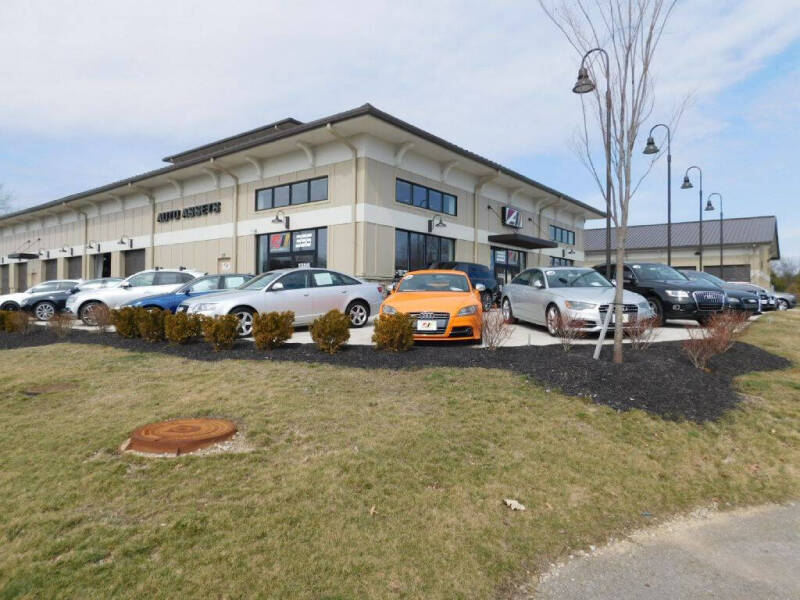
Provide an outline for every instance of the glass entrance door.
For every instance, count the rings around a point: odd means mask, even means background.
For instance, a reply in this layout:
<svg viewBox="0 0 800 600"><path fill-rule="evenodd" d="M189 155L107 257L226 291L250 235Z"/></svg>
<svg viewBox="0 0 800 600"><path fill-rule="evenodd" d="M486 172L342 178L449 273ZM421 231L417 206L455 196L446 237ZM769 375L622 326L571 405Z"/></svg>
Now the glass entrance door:
<svg viewBox="0 0 800 600"><path fill-rule="evenodd" d="M495 276L499 284L503 285L509 282L517 275L526 268L526 253L521 251L507 249L496 247L491 247L492 265Z"/></svg>

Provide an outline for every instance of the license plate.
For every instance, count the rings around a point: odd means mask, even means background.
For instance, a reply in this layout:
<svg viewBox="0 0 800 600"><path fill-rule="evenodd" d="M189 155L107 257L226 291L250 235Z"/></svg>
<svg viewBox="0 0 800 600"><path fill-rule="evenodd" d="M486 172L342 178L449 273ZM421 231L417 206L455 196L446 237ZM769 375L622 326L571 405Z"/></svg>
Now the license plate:
<svg viewBox="0 0 800 600"><path fill-rule="evenodd" d="M629 323L630 315L628 314L623 313L623 315L622 320L623 324ZM612 312L612 316L611 323L615 323L616 321L616 314Z"/></svg>
<svg viewBox="0 0 800 600"><path fill-rule="evenodd" d="M437 328L437 324L436 320L417 320L417 330L422 331L435 331Z"/></svg>

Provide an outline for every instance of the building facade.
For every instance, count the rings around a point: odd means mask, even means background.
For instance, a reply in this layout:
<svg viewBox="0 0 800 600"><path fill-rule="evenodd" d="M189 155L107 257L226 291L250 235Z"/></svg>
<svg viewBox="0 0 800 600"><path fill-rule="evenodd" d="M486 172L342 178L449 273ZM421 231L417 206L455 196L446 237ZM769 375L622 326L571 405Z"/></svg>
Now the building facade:
<svg viewBox="0 0 800 600"><path fill-rule="evenodd" d="M388 281L399 271L421 268L437 260L461 260L489 264L504 281L529 265L581 262L585 220L602 218L604 213L527 177L452 144L366 104L359 108L306 123L288 119L165 158L169 166L1 217L0 222L0 292L19 291L46 279L127 276L145 268L182 266L209 272L259 272L289 266L325 266L371 280Z"/></svg>
<svg viewBox="0 0 800 600"><path fill-rule="evenodd" d="M721 229L719 220L703 221L703 244L702 267L704 271L730 281L748 281L766 288L770 288L770 261L780 259L780 254L777 221L774 216L724 219ZM656 262L667 263L667 224L662 224L630 226L627 232L625 249L628 262ZM672 223L671 245L672 267L700 270L700 221ZM584 249L586 262L592 265L605 263L605 229L586 229ZM612 228L612 252L616 252L616 231ZM720 268L720 247L722 247L722 268Z"/></svg>

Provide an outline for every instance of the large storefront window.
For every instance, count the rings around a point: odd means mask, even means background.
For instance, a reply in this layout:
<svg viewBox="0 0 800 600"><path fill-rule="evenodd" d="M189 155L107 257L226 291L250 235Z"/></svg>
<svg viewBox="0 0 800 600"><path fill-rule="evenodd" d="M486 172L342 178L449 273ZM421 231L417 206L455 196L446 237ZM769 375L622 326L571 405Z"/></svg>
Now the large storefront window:
<svg viewBox="0 0 800 600"><path fill-rule="evenodd" d="M526 261L527 256L525 252L494 247L491 248L492 268L498 281L501 285L509 282L527 266Z"/></svg>
<svg viewBox="0 0 800 600"><path fill-rule="evenodd" d="M574 266L574 260L560 257L552 257L550 262L551 266Z"/></svg>
<svg viewBox="0 0 800 600"><path fill-rule="evenodd" d="M432 263L442 261L453 261L455 256L455 243L452 239L426 234L413 232L397 229L395 236L395 272L403 272L427 268Z"/></svg>
<svg viewBox="0 0 800 600"><path fill-rule="evenodd" d="M260 235L257 238L257 267L259 273L277 269L300 267L327 267L327 228L322 228L283 232Z"/></svg>

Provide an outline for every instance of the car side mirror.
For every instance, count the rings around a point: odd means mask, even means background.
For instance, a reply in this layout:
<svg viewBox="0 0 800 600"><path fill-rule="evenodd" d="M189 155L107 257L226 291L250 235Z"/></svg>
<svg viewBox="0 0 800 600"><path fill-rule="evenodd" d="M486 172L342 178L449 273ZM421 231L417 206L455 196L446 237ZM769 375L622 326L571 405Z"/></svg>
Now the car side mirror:
<svg viewBox="0 0 800 600"><path fill-rule="evenodd" d="M284 289L284 285L280 282L277 282L271 286L270 290L273 291L278 291Z"/></svg>
<svg viewBox="0 0 800 600"><path fill-rule="evenodd" d="M475 285L475 289L480 292L482 292L486 291L486 287L485 285L481 283L478 283Z"/></svg>

